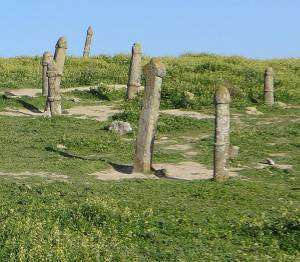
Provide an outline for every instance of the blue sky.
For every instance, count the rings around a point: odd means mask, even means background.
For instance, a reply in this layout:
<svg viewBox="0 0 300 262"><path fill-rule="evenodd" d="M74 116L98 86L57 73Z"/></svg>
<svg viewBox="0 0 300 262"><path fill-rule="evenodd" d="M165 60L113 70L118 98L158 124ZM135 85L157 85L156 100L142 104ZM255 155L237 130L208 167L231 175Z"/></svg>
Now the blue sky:
<svg viewBox="0 0 300 262"><path fill-rule="evenodd" d="M150 56L171 55L178 55L188 52L206 52L227 55L240 55L253 58L300 57L300 0L173 0L68 0L1 0L0 21L1 38L0 51L0 56L40 55L46 50L53 51L55 43L59 36L65 36L69 44L68 54L76 56L82 54L82 50L88 25L92 25L95 32L92 49L92 54L106 54L129 53L133 42L137 41L141 42L145 53Z"/></svg>

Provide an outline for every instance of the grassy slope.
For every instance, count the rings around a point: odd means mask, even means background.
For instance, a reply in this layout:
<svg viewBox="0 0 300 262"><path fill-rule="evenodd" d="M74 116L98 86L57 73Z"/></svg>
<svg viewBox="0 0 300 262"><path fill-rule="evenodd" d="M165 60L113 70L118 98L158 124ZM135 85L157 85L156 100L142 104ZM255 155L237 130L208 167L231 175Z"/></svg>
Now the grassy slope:
<svg viewBox="0 0 300 262"><path fill-rule="evenodd" d="M58 119L41 119L0 117L0 171L14 172L27 171L45 171L68 175L68 182L57 182L49 178L0 176L0 260L53 260L70 261L78 260L93 261L104 257L108 260L168 261L173 260L200 261L294 261L299 253L299 176L300 172L299 159L299 109L286 109L258 107L265 115L248 117L239 105L231 112L241 114L240 120L232 123L232 143L241 147L241 154L232 162L232 166L252 166L272 153L286 153L283 157L272 157L278 162L295 166L290 171L273 168L258 170L247 168L240 172L243 179L233 179L223 185L208 181L185 182L164 180L146 181L100 182L87 174L106 168L108 164L102 160L92 161L66 157L52 150L59 144L64 144L72 152L82 155L98 155L117 163L132 163L133 143L109 132L105 128L110 121L100 124L91 120L79 120L65 117ZM192 159L210 166L212 159L213 137L213 120L198 121L185 118L164 116L160 118L158 136L166 136L180 143L185 143L183 136L199 137L204 134L210 134L208 138L196 140L192 145L199 154ZM212 106L202 106L211 102L211 93L204 98L195 91L199 99L195 104L180 104L177 90L165 83L164 95L170 92L171 96L164 96L162 103L165 107L178 106L200 108L205 112L212 112ZM179 59L164 58L171 68L194 68L198 60L222 61L227 58L204 56L200 58L183 57ZM125 111L114 118L130 121L136 127L140 101L121 104ZM166 151L159 145L155 148L155 162L176 162L186 160L182 153ZM182 73L183 82L179 84L174 76L174 87L192 87L193 79ZM257 67L260 75L266 62L253 61L254 67L249 65L250 61L239 58L230 58L245 62L253 71ZM296 99L296 74L289 72L291 78L294 82L284 87ZM124 80L114 82L125 82L126 60L122 66L120 57L106 58L110 63L116 58L115 67L124 70ZM214 80L221 72L217 70L193 75L206 79L209 73ZM0 110L7 106L21 106L12 101L0 100ZM41 108L43 104L41 97L25 101ZM78 94L74 94L91 101L96 100L88 94ZM108 94L108 99L116 100L121 97ZM38 60L31 59L34 64L38 69ZM107 73L107 82L113 81ZM237 97L238 105L244 100ZM78 62L78 67L82 68L83 62ZM132 133L126 138L135 138ZM293 64L293 59L285 62ZM92 59L84 63L91 63Z"/></svg>
<svg viewBox="0 0 300 262"><path fill-rule="evenodd" d="M295 102L300 100L300 59L293 59L271 60L264 61L258 60L250 60L239 57L224 57L204 54L202 55L188 55L177 58L168 57L162 58L163 62L167 65L168 74L164 82L163 94L166 104L178 107L186 106L182 97L184 91L190 91L195 93L198 104L206 105L211 102L211 98L215 85L221 81L227 81L232 87L232 93L237 103L255 101L262 99L262 85L264 69L268 66L273 66L276 73L276 97L284 102ZM93 85L101 83L113 83L126 84L129 61L129 57L122 55L112 57L104 56L95 57L85 60L78 58L68 58L66 63L64 77L62 83L63 87L69 87L89 85ZM0 59L0 88L11 88L32 87L39 88L41 85L41 73L40 58L23 57L23 58ZM144 60L145 64L149 58L145 58Z"/></svg>

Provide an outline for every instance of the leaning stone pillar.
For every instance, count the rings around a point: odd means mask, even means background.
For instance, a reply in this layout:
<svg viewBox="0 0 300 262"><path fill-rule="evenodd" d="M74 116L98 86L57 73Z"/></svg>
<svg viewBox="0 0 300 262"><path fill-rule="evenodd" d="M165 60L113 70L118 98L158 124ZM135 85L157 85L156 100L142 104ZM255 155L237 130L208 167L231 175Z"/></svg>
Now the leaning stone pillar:
<svg viewBox="0 0 300 262"><path fill-rule="evenodd" d="M61 79L63 74L65 60L66 58L67 43L65 38L61 37L57 42L54 56L54 60L49 63L47 68L48 86L48 93L45 110L45 116L57 116L61 115L62 111L61 101L60 88Z"/></svg>
<svg viewBox="0 0 300 262"><path fill-rule="evenodd" d="M270 67L268 67L265 71L264 88L264 94L265 104L269 106L272 106L274 103L274 73L272 68Z"/></svg>
<svg viewBox="0 0 300 262"><path fill-rule="evenodd" d="M166 74L166 70L163 64L157 59L152 59L149 64L144 67L144 72L146 79L146 84L144 96L143 101L143 106L139 121L138 131L135 148L134 165L134 172L138 172L147 173L151 171L152 164L153 150L154 141L157 125L159 115L159 111L161 91L162 79Z"/></svg>
<svg viewBox="0 0 300 262"><path fill-rule="evenodd" d="M222 86L217 88L215 95L215 106L216 110L215 121L215 133L214 156L214 175L213 173L214 180L221 182L227 180L229 176L229 156L230 134L230 115L229 110L230 96L229 92L226 87Z"/></svg>
<svg viewBox="0 0 300 262"><path fill-rule="evenodd" d="M142 49L140 44L139 43L135 43L132 48L132 53L131 60L128 77L127 92L127 99L134 99L136 96L138 92L141 85L142 62Z"/></svg>
<svg viewBox="0 0 300 262"><path fill-rule="evenodd" d="M57 68L61 74L63 73L64 65L66 57L67 43L66 39L64 37L60 37L56 44L55 49L54 59L56 63L57 67Z"/></svg>
<svg viewBox="0 0 300 262"><path fill-rule="evenodd" d="M93 35L93 31L91 26L89 26L87 32L87 34L84 48L83 55L84 58L88 58L90 55L91 44Z"/></svg>
<svg viewBox="0 0 300 262"><path fill-rule="evenodd" d="M42 63L42 94L43 96L47 96L48 94L48 85L47 68L48 64L50 63L53 58L50 52L46 52L43 54Z"/></svg>

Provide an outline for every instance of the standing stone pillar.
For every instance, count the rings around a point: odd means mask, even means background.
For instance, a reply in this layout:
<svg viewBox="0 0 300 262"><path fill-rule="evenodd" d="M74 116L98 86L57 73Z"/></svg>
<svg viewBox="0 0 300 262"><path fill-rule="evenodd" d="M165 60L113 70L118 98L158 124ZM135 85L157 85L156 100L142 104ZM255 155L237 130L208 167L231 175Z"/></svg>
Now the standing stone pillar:
<svg viewBox="0 0 300 262"><path fill-rule="evenodd" d="M83 55L84 58L88 58L90 55L91 44L93 35L93 31L91 26L89 26L87 32L87 34L84 48Z"/></svg>
<svg viewBox="0 0 300 262"><path fill-rule="evenodd" d="M45 111L46 116L57 116L61 115L62 111L61 101L60 88L61 80L63 73L67 47L67 43L65 38L61 37L57 42L54 56L54 60L49 63L47 68L48 86L48 94Z"/></svg>
<svg viewBox="0 0 300 262"><path fill-rule="evenodd" d="M53 58L50 52L44 52L42 60L42 94L43 96L47 96L48 94L48 84L47 69L48 65L52 60Z"/></svg>
<svg viewBox="0 0 300 262"><path fill-rule="evenodd" d="M138 92L141 85L142 64L142 49L140 44L139 43L135 43L132 48L132 53L131 60L128 77L127 92L127 99L134 99L136 96Z"/></svg>
<svg viewBox="0 0 300 262"><path fill-rule="evenodd" d="M215 121L215 133L214 156L214 175L213 173L214 180L221 182L227 180L229 176L229 156L230 134L230 114L229 110L230 96L228 89L223 86L217 88L215 95L215 106L216 110Z"/></svg>
<svg viewBox="0 0 300 262"><path fill-rule="evenodd" d="M264 88L264 94L265 104L269 106L275 105L274 104L274 73L272 68L270 67L268 67L265 71Z"/></svg>
<svg viewBox="0 0 300 262"><path fill-rule="evenodd" d="M157 59L153 58L144 68L144 72L146 79L146 84L144 96L143 101L143 106L139 121L138 131L135 148L134 165L133 172L138 172L147 173L151 171L152 164L153 150L154 141L157 125L159 115L159 111L161 91L162 79L166 74L166 70L163 64Z"/></svg>
<svg viewBox="0 0 300 262"><path fill-rule="evenodd" d="M53 61L48 64L47 76L48 78L48 84L49 86L48 90L47 105L46 114L51 117L61 115L61 98L59 90L57 87L60 83L61 74L59 72L58 67L55 61Z"/></svg>

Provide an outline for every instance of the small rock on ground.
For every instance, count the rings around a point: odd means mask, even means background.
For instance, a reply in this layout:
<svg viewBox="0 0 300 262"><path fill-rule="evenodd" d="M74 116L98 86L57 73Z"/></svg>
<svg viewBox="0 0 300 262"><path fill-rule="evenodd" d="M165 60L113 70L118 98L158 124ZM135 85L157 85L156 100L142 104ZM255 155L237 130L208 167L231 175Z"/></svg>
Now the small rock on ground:
<svg viewBox="0 0 300 262"><path fill-rule="evenodd" d="M111 123L109 127L109 130L119 134L122 135L132 132L132 128L130 124L130 123L122 121L115 121Z"/></svg>

